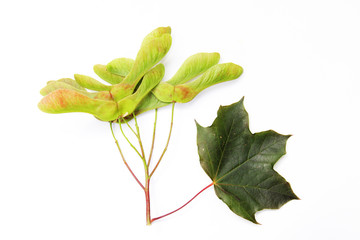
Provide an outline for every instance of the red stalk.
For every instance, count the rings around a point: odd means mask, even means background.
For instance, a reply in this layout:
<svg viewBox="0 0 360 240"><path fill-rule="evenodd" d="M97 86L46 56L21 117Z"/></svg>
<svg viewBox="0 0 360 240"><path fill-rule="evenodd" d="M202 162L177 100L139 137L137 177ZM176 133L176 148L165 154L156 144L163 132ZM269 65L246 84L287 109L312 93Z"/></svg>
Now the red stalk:
<svg viewBox="0 0 360 240"><path fill-rule="evenodd" d="M208 188L212 186L215 183L212 183L210 184L204 188L199 192L196 195L183 205L177 209L171 212L166 214L159 217L154 218L150 221L153 222L157 220L172 214L178 211L184 207L188 204L193 200L200 194Z"/></svg>
<svg viewBox="0 0 360 240"><path fill-rule="evenodd" d="M152 219L151 221L150 202L150 195L149 190L150 182L150 178L147 178L145 185L145 190L144 188L145 193L146 203L146 219L147 225L151 225Z"/></svg>

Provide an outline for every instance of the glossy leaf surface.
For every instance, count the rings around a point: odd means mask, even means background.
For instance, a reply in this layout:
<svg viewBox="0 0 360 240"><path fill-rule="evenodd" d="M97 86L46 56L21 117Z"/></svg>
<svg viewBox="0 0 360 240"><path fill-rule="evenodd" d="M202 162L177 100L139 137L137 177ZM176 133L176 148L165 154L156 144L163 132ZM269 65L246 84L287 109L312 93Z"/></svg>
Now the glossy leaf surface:
<svg viewBox="0 0 360 240"><path fill-rule="evenodd" d="M211 126L205 128L197 124L197 143L201 166L214 183L215 192L218 197L227 204L230 209L238 215L257 224L255 217L255 213L263 209L277 209L290 200L297 199L288 182L273 169L274 164L286 153L285 148L287 139L291 136L278 134L272 130L253 134L249 129L249 124L248 115L243 105L243 99L238 102L229 106L221 107L218 111L217 117Z"/></svg>

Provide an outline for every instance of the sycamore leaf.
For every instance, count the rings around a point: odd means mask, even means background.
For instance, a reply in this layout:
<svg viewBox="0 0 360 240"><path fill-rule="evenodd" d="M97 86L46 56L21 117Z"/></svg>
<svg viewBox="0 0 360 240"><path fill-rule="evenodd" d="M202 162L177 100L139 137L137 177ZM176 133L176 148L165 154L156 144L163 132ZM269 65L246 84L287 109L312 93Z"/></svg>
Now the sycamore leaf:
<svg viewBox="0 0 360 240"><path fill-rule="evenodd" d="M232 211L238 215L257 224L255 217L255 213L263 209L277 209L287 202L294 199L298 199L292 190L289 183L273 169L274 164L286 153L285 148L286 142L290 135L282 135L270 130L254 134L249 131L249 124L248 115L243 105L243 99L238 102L229 106L220 107L218 111L217 117L211 126L205 128L197 124L197 143L201 166L207 174L213 181L216 194L221 200L225 202Z"/></svg>

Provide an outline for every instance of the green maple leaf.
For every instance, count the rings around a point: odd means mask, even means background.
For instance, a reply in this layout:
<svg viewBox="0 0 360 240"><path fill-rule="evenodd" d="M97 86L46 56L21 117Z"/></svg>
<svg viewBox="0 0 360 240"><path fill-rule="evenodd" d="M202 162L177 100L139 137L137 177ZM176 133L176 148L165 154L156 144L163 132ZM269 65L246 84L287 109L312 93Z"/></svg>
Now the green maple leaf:
<svg viewBox="0 0 360 240"><path fill-rule="evenodd" d="M215 192L218 197L227 204L230 209L238 215L257 224L255 217L255 213L263 209L277 209L287 202L294 199L298 199L292 190L289 183L273 169L274 164L286 153L285 147L286 142L290 135L281 135L271 130L254 134L250 132L248 116L243 104L243 99L229 106L220 107L218 111L217 117L211 126L205 128L197 124L197 143L201 166L214 183Z"/></svg>

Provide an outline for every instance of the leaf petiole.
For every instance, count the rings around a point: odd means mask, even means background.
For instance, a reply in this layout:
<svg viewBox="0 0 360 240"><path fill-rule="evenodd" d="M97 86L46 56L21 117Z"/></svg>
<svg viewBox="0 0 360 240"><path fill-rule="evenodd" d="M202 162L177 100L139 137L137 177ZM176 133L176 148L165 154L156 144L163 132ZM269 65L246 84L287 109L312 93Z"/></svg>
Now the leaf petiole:
<svg viewBox="0 0 360 240"><path fill-rule="evenodd" d="M207 186L204 188L193 197L187 202L185 204L173 211L159 217L154 218L150 221L153 222L167 216L172 214L178 211L187 205L193 200L200 194L204 191L210 187L214 185L213 181L212 183Z"/></svg>

